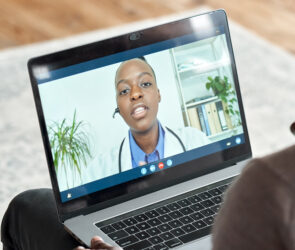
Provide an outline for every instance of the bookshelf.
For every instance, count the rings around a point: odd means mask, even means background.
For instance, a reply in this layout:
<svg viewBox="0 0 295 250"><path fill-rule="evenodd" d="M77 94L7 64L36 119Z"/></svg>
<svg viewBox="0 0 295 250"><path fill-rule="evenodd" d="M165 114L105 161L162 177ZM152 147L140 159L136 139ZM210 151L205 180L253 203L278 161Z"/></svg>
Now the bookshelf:
<svg viewBox="0 0 295 250"><path fill-rule="evenodd" d="M242 132L242 127L233 125L232 118L225 111L227 108L227 104L220 100L213 92L206 89L206 84L209 76L213 77L218 76L222 77L227 76L232 83L233 81L230 62L224 34L216 37L210 38L197 42L172 49L170 53L174 66L174 70L184 122L185 126L189 126L194 127L204 132L212 142L227 138L235 134Z"/></svg>

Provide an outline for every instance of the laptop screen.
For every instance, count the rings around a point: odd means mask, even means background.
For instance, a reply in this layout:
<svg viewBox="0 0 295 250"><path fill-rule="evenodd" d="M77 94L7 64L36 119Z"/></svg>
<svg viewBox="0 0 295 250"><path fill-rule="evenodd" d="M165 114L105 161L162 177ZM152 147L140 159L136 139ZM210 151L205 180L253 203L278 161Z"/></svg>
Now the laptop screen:
<svg viewBox="0 0 295 250"><path fill-rule="evenodd" d="M169 170L197 160L245 144L245 127L241 114L241 104L229 38L226 34L226 26L201 25L205 26L187 34L144 45L84 61L79 60L75 63L64 67L50 68L43 65L32 69L37 84L54 170L62 203L66 202L132 181L159 175ZM135 33L134 38L140 37L142 33ZM198 163L193 168L198 169Z"/></svg>

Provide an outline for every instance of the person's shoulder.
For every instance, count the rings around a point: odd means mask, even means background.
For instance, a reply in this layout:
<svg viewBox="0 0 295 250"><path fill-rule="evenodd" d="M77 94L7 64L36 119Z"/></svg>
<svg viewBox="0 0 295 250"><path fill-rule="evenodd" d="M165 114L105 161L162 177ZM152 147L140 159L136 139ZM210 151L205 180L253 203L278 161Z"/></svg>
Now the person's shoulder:
<svg viewBox="0 0 295 250"><path fill-rule="evenodd" d="M195 136L204 137L205 139L206 135L203 132L196 128L192 127L181 127L183 128L178 128L174 130L181 135Z"/></svg>
<svg viewBox="0 0 295 250"><path fill-rule="evenodd" d="M268 197L272 197L276 199L272 194L276 193L278 189L287 190L294 189L293 184L295 176L295 170L294 166L295 156L295 146L288 148L283 150L260 158L255 158L251 160L243 170L241 174L237 179L233 186L231 191L235 194L241 195L242 194L248 194L252 197L255 193L255 196Z"/></svg>
<svg viewBox="0 0 295 250"><path fill-rule="evenodd" d="M285 182L289 183L293 183L295 178L295 169L294 165L295 159L295 145L289 147L274 153L258 159L254 160L251 165L254 165L249 167L252 172L255 168L256 170L256 166L260 166L266 171L270 172L274 175L275 175L281 179Z"/></svg>

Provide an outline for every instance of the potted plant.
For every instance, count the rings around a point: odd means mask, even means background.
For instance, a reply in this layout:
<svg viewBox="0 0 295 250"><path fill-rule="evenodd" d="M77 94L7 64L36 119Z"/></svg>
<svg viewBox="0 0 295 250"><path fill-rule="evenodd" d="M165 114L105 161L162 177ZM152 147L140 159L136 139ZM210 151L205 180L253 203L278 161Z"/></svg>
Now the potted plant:
<svg viewBox="0 0 295 250"><path fill-rule="evenodd" d="M236 97L236 93L231 84L230 84L227 76L224 76L223 79L221 77L217 76L213 78L209 76L208 78L208 82L206 82L206 88L207 90L212 89L214 95L218 97L222 102L223 107L225 112L227 115L227 120L229 119L230 124L232 123L231 119L229 115L231 114L233 116L237 116L236 123L232 126L235 127L241 125L240 114L239 110L235 110L233 104L237 101Z"/></svg>
<svg viewBox="0 0 295 250"><path fill-rule="evenodd" d="M77 174L81 181L81 172L82 166L87 167L88 160L92 158L92 155L90 151L90 144L87 133L81 129L85 125L85 121L76 121L76 110L75 110L72 121L68 123L66 119L64 119L60 122L53 122L49 127L49 138L52 150L53 155L53 159L56 172L65 170L66 182L69 189L68 170L71 170L73 174L72 185L73 187Z"/></svg>

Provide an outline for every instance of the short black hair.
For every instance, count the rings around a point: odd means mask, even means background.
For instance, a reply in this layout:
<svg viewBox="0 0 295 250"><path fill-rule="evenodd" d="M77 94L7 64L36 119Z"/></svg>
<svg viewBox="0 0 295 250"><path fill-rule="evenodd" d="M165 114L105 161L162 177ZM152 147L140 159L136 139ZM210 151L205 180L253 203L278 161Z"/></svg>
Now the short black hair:
<svg viewBox="0 0 295 250"><path fill-rule="evenodd" d="M144 56L141 56L139 57L134 58L121 62L120 66L117 68L115 76L117 76L118 69L119 69L122 64L123 63L130 60L137 59L144 61L150 68L152 71L153 75L156 81L156 76L154 71L150 64L149 64Z"/></svg>
<svg viewBox="0 0 295 250"><path fill-rule="evenodd" d="M133 58L135 59L139 59L143 61L149 66L152 71L153 74L156 80L156 76L154 71L150 64L149 64L144 56L140 56L142 57Z"/></svg>

